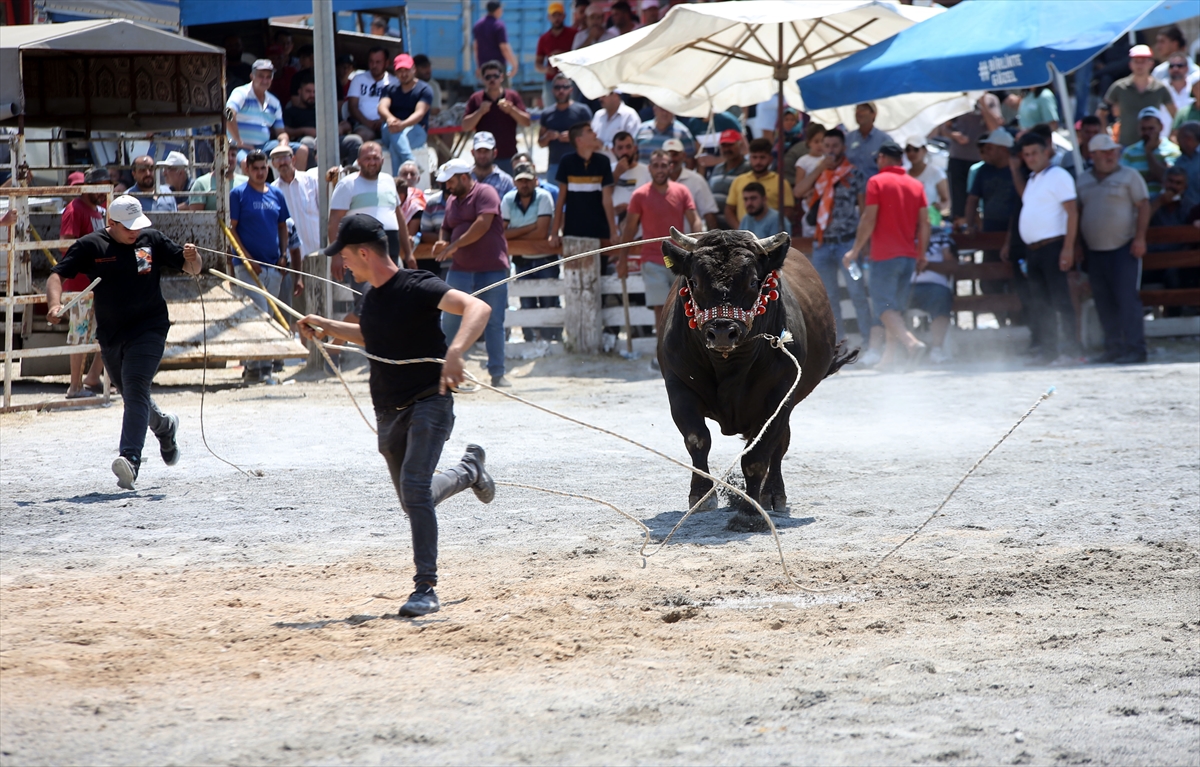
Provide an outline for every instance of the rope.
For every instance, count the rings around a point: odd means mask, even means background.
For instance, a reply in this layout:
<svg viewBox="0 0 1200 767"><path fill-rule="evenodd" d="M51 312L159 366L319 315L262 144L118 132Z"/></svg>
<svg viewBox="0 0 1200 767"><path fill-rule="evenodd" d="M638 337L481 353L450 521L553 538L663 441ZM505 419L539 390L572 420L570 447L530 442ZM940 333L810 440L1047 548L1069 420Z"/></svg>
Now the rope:
<svg viewBox="0 0 1200 767"><path fill-rule="evenodd" d="M276 264L268 264L268 266L283 271L299 275L306 278L315 279L336 286L344 288L357 295L362 295L361 292L350 287L344 283L317 275L293 269ZM195 246L197 250L221 256L227 256L228 254L221 251L206 248L199 246Z"/></svg>

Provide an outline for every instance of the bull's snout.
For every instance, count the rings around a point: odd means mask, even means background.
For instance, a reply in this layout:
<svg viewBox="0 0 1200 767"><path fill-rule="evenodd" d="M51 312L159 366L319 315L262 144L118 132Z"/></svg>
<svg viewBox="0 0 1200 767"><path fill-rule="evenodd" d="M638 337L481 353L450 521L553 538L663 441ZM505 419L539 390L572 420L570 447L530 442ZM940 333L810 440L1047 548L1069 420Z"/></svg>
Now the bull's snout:
<svg viewBox="0 0 1200 767"><path fill-rule="evenodd" d="M743 339L743 328L740 323L726 319L718 319L710 322L704 327L706 345L710 349L718 351L730 351Z"/></svg>

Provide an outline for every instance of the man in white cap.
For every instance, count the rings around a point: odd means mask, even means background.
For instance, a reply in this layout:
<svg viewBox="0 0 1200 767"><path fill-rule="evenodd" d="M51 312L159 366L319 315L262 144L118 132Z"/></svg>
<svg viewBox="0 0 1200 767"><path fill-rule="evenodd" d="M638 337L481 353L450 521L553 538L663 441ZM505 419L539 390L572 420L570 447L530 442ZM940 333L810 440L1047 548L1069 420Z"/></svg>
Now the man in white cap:
<svg viewBox="0 0 1200 767"><path fill-rule="evenodd" d="M1141 300L1138 293L1139 261L1146 253L1146 234L1151 214L1147 186L1140 173L1119 163L1122 148L1106 134L1099 134L1091 139L1088 146L1093 162L1093 169L1082 174L1077 183L1078 204L1080 208L1079 230L1086 248L1088 272L1098 316L1104 331L1105 352L1090 361L1129 364L1144 362L1147 356L1145 343Z"/></svg>
<svg viewBox="0 0 1200 767"><path fill-rule="evenodd" d="M692 196L698 216L704 221L707 230L717 230L717 204L710 188L704 177L686 166L687 158L684 145L680 140L672 138L664 142L662 147L669 159L670 167L670 180L680 183L688 189ZM690 218L685 223L685 233L694 233Z"/></svg>
<svg viewBox="0 0 1200 767"><path fill-rule="evenodd" d="M503 223L500 197L492 186L478 181L473 173L474 165L464 158L455 158L441 166L436 177L450 197L438 240L433 247L433 255L439 261L452 261L445 280L451 287L469 294L507 278L510 265ZM480 296L492 309L484 334L488 360L487 365L493 387L506 387L510 385L505 375L505 337L504 320L507 303L507 284L487 291ZM460 318L451 312L443 316L443 327L447 336L453 337L458 333Z"/></svg>
<svg viewBox="0 0 1200 767"><path fill-rule="evenodd" d="M121 394L125 405L118 456L111 466L122 489L133 489L139 472L147 428L157 437L164 464L174 465L180 456L177 443L178 417L163 413L150 397L150 386L161 359L170 322L167 307L159 286L162 267L176 268L196 276L203 265L194 244L181 246L153 229L138 200L126 194L113 200L108 210L109 226L77 239L53 270L46 287L49 322L61 322L62 280L83 273L91 279L102 278L93 293L97 338L108 373Z"/></svg>
<svg viewBox="0 0 1200 767"><path fill-rule="evenodd" d="M1120 158L1120 163L1140 173L1145 181L1152 197L1161 193L1164 173L1180 155L1179 147L1167 139L1162 138L1162 125L1157 109L1145 106L1138 115L1137 124L1140 140L1125 147Z"/></svg>
<svg viewBox="0 0 1200 767"><path fill-rule="evenodd" d="M183 192L189 189L188 159L184 154L178 151L171 151L163 160L159 161L158 166L161 170L163 184L159 191L168 192ZM155 201L154 211L167 210L177 210L179 201L174 195L167 195Z"/></svg>
<svg viewBox="0 0 1200 767"><path fill-rule="evenodd" d="M513 178L506 172L495 165L496 153L495 148L496 144L495 137L490 132L482 131L474 134L472 149L472 155L475 161L473 172L476 180L493 187L501 198L515 188Z"/></svg>
<svg viewBox="0 0 1200 767"><path fill-rule="evenodd" d="M1120 119L1119 144L1129 146L1140 139L1138 115L1147 107L1165 107L1172 117L1177 113L1174 101L1166 85L1152 76L1154 57L1148 45L1135 45L1130 49L1129 64L1132 74L1113 83L1104 97L1104 104L1100 107L1102 120L1104 111L1108 110L1112 117Z"/></svg>

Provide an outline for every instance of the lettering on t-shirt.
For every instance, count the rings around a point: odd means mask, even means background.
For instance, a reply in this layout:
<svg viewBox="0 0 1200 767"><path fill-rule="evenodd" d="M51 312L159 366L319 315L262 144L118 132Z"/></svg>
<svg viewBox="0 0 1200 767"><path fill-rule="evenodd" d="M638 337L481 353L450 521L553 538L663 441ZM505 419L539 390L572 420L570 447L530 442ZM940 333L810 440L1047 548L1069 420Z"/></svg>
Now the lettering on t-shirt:
<svg viewBox="0 0 1200 767"><path fill-rule="evenodd" d="M150 249L142 247L136 249L135 253L137 262L137 269L139 274L149 274L152 268L152 255Z"/></svg>
<svg viewBox="0 0 1200 767"><path fill-rule="evenodd" d="M386 79L383 81L373 81L369 86L365 84L360 84L360 97L382 97L386 88L389 84Z"/></svg>

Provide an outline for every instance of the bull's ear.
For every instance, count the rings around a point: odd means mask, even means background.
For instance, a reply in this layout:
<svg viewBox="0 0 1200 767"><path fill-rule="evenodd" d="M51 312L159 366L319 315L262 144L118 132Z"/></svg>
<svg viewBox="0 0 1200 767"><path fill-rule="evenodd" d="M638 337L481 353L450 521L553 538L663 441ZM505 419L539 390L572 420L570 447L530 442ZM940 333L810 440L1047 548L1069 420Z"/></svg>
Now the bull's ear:
<svg viewBox="0 0 1200 767"><path fill-rule="evenodd" d="M764 273L769 273L782 267L786 259L791 243L791 236L785 231L771 237L759 239L758 243L762 254L758 259L764 268Z"/></svg>
<svg viewBox="0 0 1200 767"><path fill-rule="evenodd" d="M665 266L677 275L691 278L693 254L677 245L667 239L661 243L661 247Z"/></svg>

